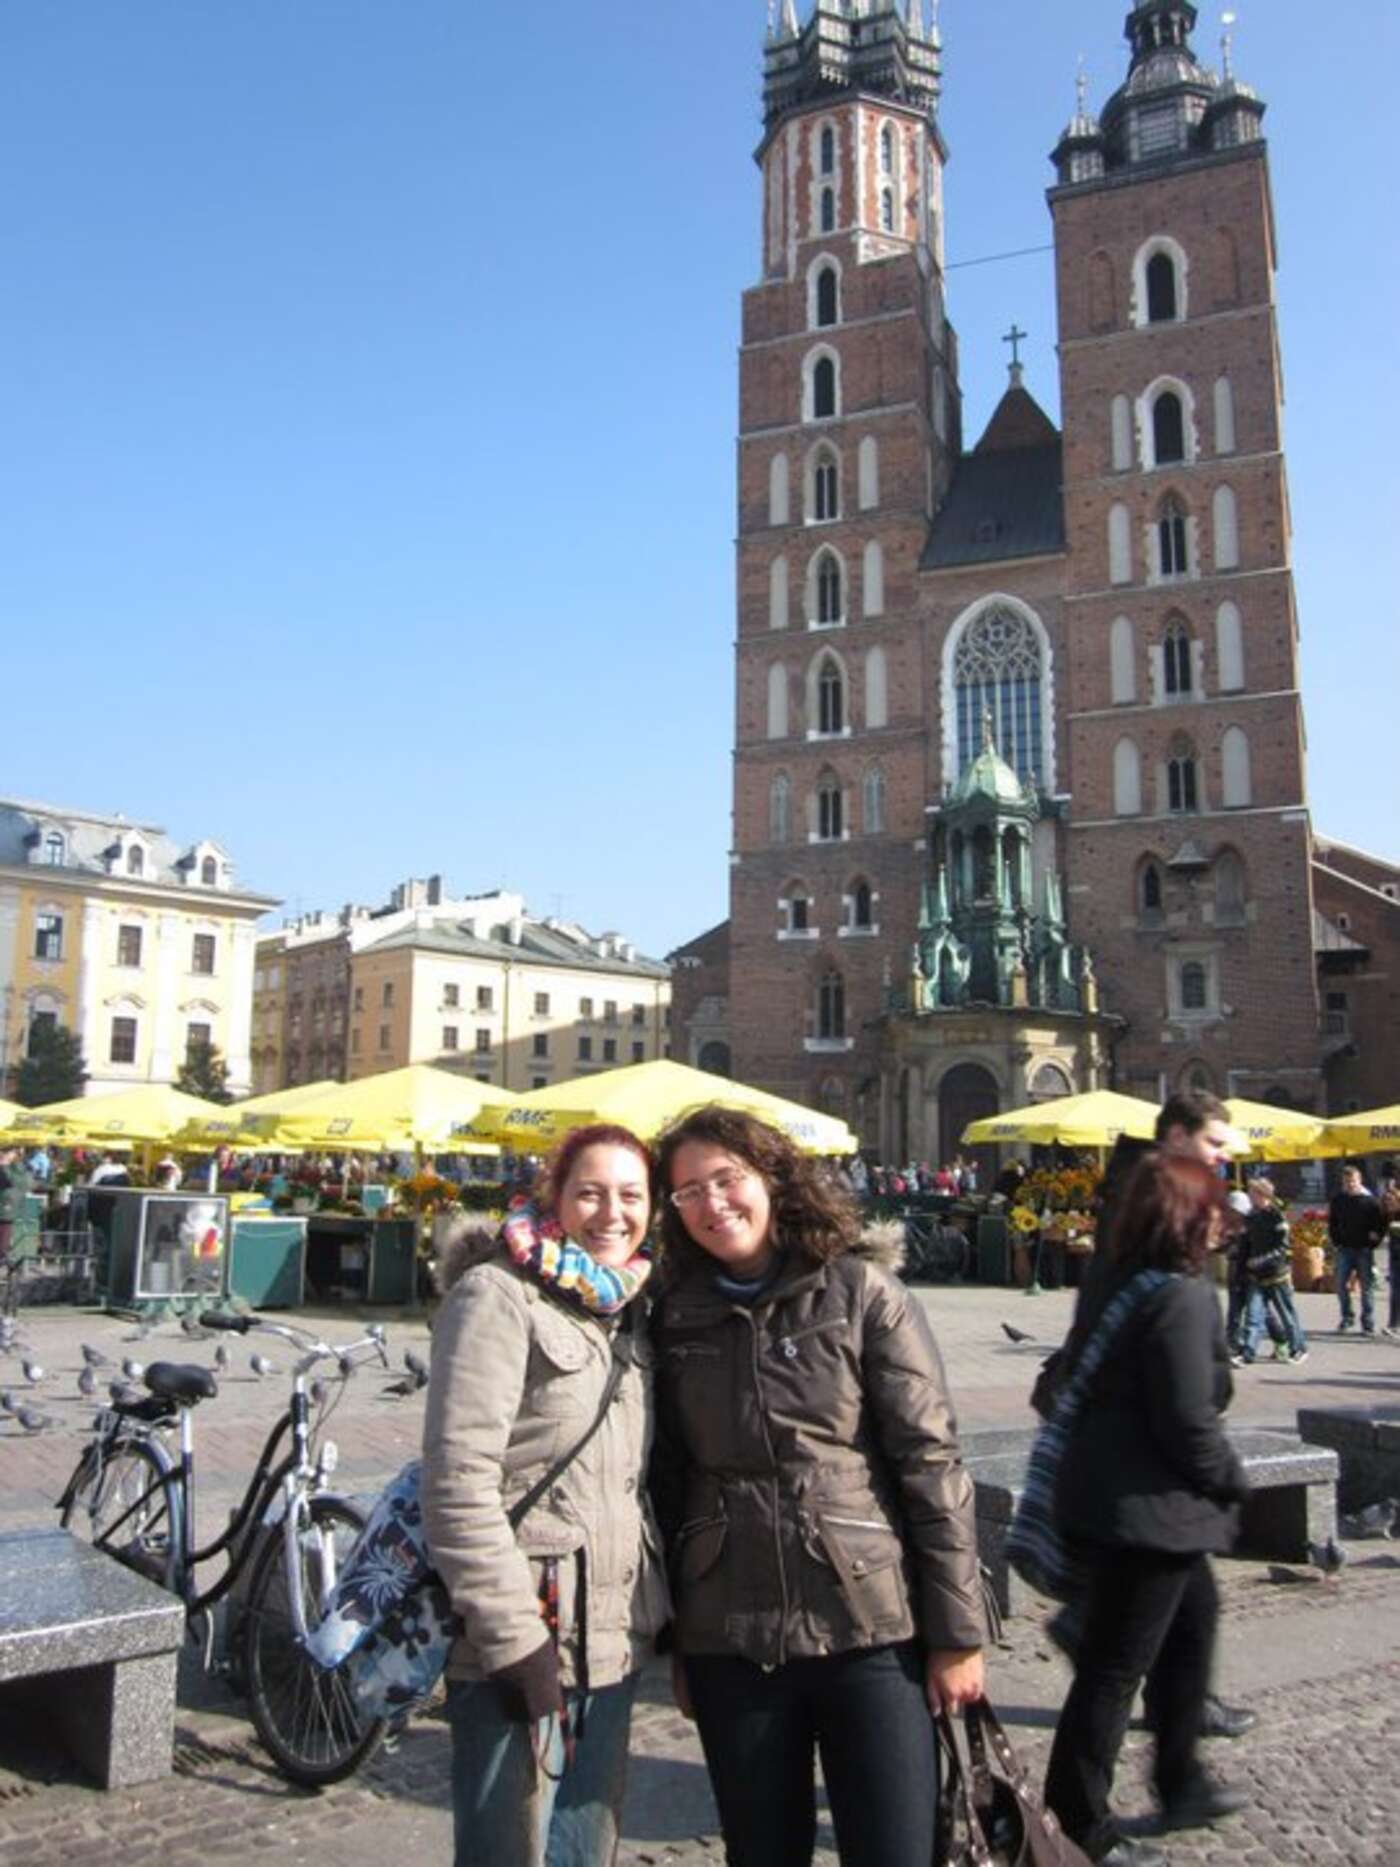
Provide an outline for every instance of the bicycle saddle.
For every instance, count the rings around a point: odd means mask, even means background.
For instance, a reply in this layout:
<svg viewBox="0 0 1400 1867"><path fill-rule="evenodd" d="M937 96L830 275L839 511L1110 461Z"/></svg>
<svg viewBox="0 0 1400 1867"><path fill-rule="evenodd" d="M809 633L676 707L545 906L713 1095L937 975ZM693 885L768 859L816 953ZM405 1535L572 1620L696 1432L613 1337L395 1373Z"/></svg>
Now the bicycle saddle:
<svg viewBox="0 0 1400 1867"><path fill-rule="evenodd" d="M207 1368L198 1365L158 1362L150 1365L145 1371L145 1383L150 1391L164 1399L191 1406L202 1399L217 1397L217 1382Z"/></svg>

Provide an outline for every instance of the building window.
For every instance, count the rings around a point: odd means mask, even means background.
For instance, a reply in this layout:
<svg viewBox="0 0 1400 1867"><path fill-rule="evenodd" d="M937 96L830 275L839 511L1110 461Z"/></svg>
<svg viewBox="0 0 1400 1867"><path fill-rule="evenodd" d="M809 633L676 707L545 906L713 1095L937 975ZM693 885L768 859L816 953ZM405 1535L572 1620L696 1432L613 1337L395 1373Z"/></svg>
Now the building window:
<svg viewBox="0 0 1400 1867"><path fill-rule="evenodd" d="M109 1061L114 1064L134 1064L136 1060L137 1022L134 1017L119 1016L112 1019L109 1053Z"/></svg>
<svg viewBox="0 0 1400 1867"><path fill-rule="evenodd" d="M822 626L838 626L843 620L843 600L841 567L833 552L825 551L820 556L816 567L815 588L815 621Z"/></svg>
<svg viewBox="0 0 1400 1867"><path fill-rule="evenodd" d="M1194 753L1186 747L1177 747L1169 759L1167 766L1168 794L1168 809L1173 813L1190 813L1198 810L1197 775Z"/></svg>
<svg viewBox="0 0 1400 1867"><path fill-rule="evenodd" d="M63 916L53 913L39 913L35 918L35 959L56 961L62 959L63 937Z"/></svg>
<svg viewBox="0 0 1400 1867"><path fill-rule="evenodd" d="M819 207L819 226L821 232L828 233L834 230L836 218L834 189L829 186L822 188Z"/></svg>
<svg viewBox="0 0 1400 1867"><path fill-rule="evenodd" d="M139 845L132 845L128 850L126 858L126 871L129 876L138 877L144 875L144 852Z"/></svg>
<svg viewBox="0 0 1400 1867"><path fill-rule="evenodd" d="M383 1023L378 1029L378 1049L382 1052L388 1051L391 1047L391 1027Z"/></svg>
<svg viewBox="0 0 1400 1867"><path fill-rule="evenodd" d="M356 1012L362 1012L364 1008L364 988L361 986L356 986L353 991L353 1010Z"/></svg>
<svg viewBox="0 0 1400 1867"><path fill-rule="evenodd" d="M460 1003L460 987L454 983L448 983L443 986L443 1003L446 1008L457 1008Z"/></svg>
<svg viewBox="0 0 1400 1867"><path fill-rule="evenodd" d="M616 1062L617 1054L617 1040L612 1038L605 1038L603 1041L602 1054L604 1062Z"/></svg>
<svg viewBox="0 0 1400 1867"><path fill-rule="evenodd" d="M1200 961L1186 961L1180 968L1180 984L1181 1006L1184 1011L1198 1011L1208 1009L1208 983L1206 967Z"/></svg>
<svg viewBox="0 0 1400 1867"><path fill-rule="evenodd" d="M827 655L819 668L817 676L817 731L823 735L840 735L844 726L844 685L840 667L833 657Z"/></svg>
<svg viewBox="0 0 1400 1867"><path fill-rule="evenodd" d="M835 267L824 265L817 274L815 284L816 290L815 321L818 327L830 327L837 324L839 315L838 276Z"/></svg>
<svg viewBox="0 0 1400 1867"><path fill-rule="evenodd" d="M1159 569L1161 577L1185 576L1188 570L1186 513L1180 502L1173 497L1168 497L1161 505L1157 522Z"/></svg>
<svg viewBox="0 0 1400 1867"><path fill-rule="evenodd" d="M215 972L216 947L214 934L198 933L193 936L192 945L192 971L197 974L208 976Z"/></svg>
<svg viewBox="0 0 1400 1867"><path fill-rule="evenodd" d="M803 892L785 894L780 903L783 920L782 931L793 934L805 934L811 927L811 901Z"/></svg>
<svg viewBox="0 0 1400 1867"><path fill-rule="evenodd" d="M141 965L142 947L142 927L133 925L123 925L118 928L117 961L118 966L136 968Z"/></svg>
<svg viewBox="0 0 1400 1867"><path fill-rule="evenodd" d="M839 473L837 459L830 449L822 449L815 459L812 472L812 518L818 522L834 521L839 517Z"/></svg>
<svg viewBox="0 0 1400 1867"><path fill-rule="evenodd" d="M536 1058L547 1058L549 1054L549 1033L539 1032L532 1035L532 1055Z"/></svg>
<svg viewBox="0 0 1400 1867"><path fill-rule="evenodd" d="M770 781L769 806L769 825L770 843L782 844L788 841L790 833L790 781L785 773L779 773Z"/></svg>
<svg viewBox="0 0 1400 1867"><path fill-rule="evenodd" d="M1192 643L1186 628L1180 620L1174 620L1168 624L1164 638L1164 685L1167 696L1178 698L1189 696L1193 689L1192 666Z"/></svg>
<svg viewBox="0 0 1400 1867"><path fill-rule="evenodd" d="M540 1075L534 1075L531 1079L531 1085L532 1089L541 1089L546 1087L548 1083L548 1078Z"/></svg>
<svg viewBox="0 0 1400 1867"><path fill-rule="evenodd" d="M594 1015L594 1000L590 997L581 997L579 1001L579 1017L591 1020Z"/></svg>
<svg viewBox="0 0 1400 1867"><path fill-rule="evenodd" d="M489 1029L480 1027L476 1029L474 1049L477 1055L489 1054L492 1047L491 1033Z"/></svg>
<svg viewBox="0 0 1400 1867"><path fill-rule="evenodd" d="M42 845L43 861L47 866L62 866L65 860L66 846L64 837L56 831L51 831L45 834Z"/></svg>
<svg viewBox="0 0 1400 1867"><path fill-rule="evenodd" d="M592 1061L592 1037L587 1035L579 1035L577 1042L577 1056L579 1061Z"/></svg>
<svg viewBox="0 0 1400 1867"><path fill-rule="evenodd" d="M351 1031L350 1045L351 1053L357 1055L361 1052L361 1030L357 1027Z"/></svg>
<svg viewBox="0 0 1400 1867"><path fill-rule="evenodd" d="M954 654L953 675L957 731L957 768L959 776L982 750L985 716L991 714L995 747L1024 783L1045 786L1045 755L1043 709L1045 659L1039 635L1025 615L995 605L983 611L963 631Z"/></svg>
<svg viewBox="0 0 1400 1867"><path fill-rule="evenodd" d="M205 886L212 887L216 885L218 877L217 862L212 856L207 856L202 859L201 866L201 883Z"/></svg>
<svg viewBox="0 0 1400 1867"><path fill-rule="evenodd" d="M860 930L870 930L873 925L873 898L871 889L866 881L860 880L856 884L851 897L851 927Z"/></svg>
<svg viewBox="0 0 1400 1867"><path fill-rule="evenodd" d="M834 172L835 162L835 134L833 128L828 125L822 127L820 134L819 149L819 161L820 173L824 176L829 176Z"/></svg>
<svg viewBox="0 0 1400 1867"><path fill-rule="evenodd" d="M631 1058L634 1063L639 1063L645 1060L645 1043L634 1041L631 1046Z"/></svg>
<svg viewBox="0 0 1400 1867"><path fill-rule="evenodd" d="M1142 871L1140 889L1140 905L1143 915L1149 917L1161 916L1162 908L1162 888L1160 871L1155 864L1148 864Z"/></svg>
<svg viewBox="0 0 1400 1867"><path fill-rule="evenodd" d="M392 981L387 981L382 984L381 993L381 1008L391 1008L394 1003L394 985Z"/></svg>
<svg viewBox="0 0 1400 1867"><path fill-rule="evenodd" d="M27 1054L32 1057L57 1030L57 1013L51 1010L36 1010L31 1014L27 1037Z"/></svg>
<svg viewBox="0 0 1400 1867"><path fill-rule="evenodd" d="M459 1027L455 1025L444 1025L441 1032L441 1050L445 1052L456 1052L459 1047Z"/></svg>
<svg viewBox="0 0 1400 1867"><path fill-rule="evenodd" d="M828 774L819 781L817 792L817 840L826 841L840 840L843 835L844 820L843 797L839 781L834 775Z"/></svg>
<svg viewBox="0 0 1400 1867"><path fill-rule="evenodd" d="M480 1011L491 1011L493 1007L493 988L489 986L477 986L475 995L476 1009Z"/></svg>
<svg viewBox="0 0 1400 1867"><path fill-rule="evenodd" d="M863 807L864 829L867 834L878 834L883 832L885 827L885 784L883 770L878 766L873 766L865 773L863 781Z"/></svg>
<svg viewBox="0 0 1400 1867"><path fill-rule="evenodd" d="M198 1022L189 1024L187 1028L186 1062L192 1064L212 1049L212 1026L208 1023Z"/></svg>
<svg viewBox="0 0 1400 1867"><path fill-rule="evenodd" d="M1215 921L1217 925L1239 925L1245 920L1246 882L1243 862L1235 852L1226 850L1217 858L1214 868Z"/></svg>
<svg viewBox="0 0 1400 1867"><path fill-rule="evenodd" d="M883 188L880 195L880 218L881 230L887 233L893 233L895 224L893 191L888 188Z"/></svg>
<svg viewBox="0 0 1400 1867"><path fill-rule="evenodd" d="M824 419L834 417L837 411L836 382L836 366L833 358L828 355L817 358L812 371L812 419Z"/></svg>
<svg viewBox="0 0 1400 1867"><path fill-rule="evenodd" d="M631 1022L634 1027L644 1027L646 1020L646 1006L641 1003L634 1003L631 1009Z"/></svg>
<svg viewBox="0 0 1400 1867"><path fill-rule="evenodd" d="M534 1016L548 1016L550 1012L550 995L546 992L538 992L534 994L533 1003Z"/></svg>
<svg viewBox="0 0 1400 1867"><path fill-rule="evenodd" d="M605 1024L614 1025L618 1022L618 1006L617 1001L605 1000L603 1016Z"/></svg>
<svg viewBox="0 0 1400 1867"><path fill-rule="evenodd" d="M1182 462L1186 457L1185 422L1181 398L1175 391L1167 390L1157 396L1152 409L1153 461L1156 466Z"/></svg>
<svg viewBox="0 0 1400 1867"><path fill-rule="evenodd" d="M1135 740L1124 736L1115 743L1113 754L1113 798L1115 815L1132 816L1141 813L1141 762L1139 750Z"/></svg>
<svg viewBox="0 0 1400 1867"><path fill-rule="evenodd" d="M822 1039L839 1039L845 1036L844 984L840 974L833 971L824 976L819 985L817 999L817 1036Z"/></svg>
<svg viewBox="0 0 1400 1867"><path fill-rule="evenodd" d="M893 173L894 159L893 129L888 123L881 127L879 145L880 169L882 174L889 175Z"/></svg>
<svg viewBox="0 0 1400 1867"><path fill-rule="evenodd" d="M1174 321L1178 315L1178 295L1176 266L1170 254L1158 251L1148 259L1145 272L1148 323Z"/></svg>
<svg viewBox="0 0 1400 1867"><path fill-rule="evenodd" d="M1233 725L1225 729L1221 739L1221 796L1225 808L1241 808L1249 806L1252 800L1251 763L1249 741L1243 729Z"/></svg>

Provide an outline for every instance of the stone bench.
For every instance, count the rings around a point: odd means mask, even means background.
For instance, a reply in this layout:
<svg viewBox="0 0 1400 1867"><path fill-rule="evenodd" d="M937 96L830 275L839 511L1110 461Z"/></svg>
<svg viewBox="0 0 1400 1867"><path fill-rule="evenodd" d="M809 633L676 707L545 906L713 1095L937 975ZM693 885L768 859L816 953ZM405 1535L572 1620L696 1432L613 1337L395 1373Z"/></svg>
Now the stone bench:
<svg viewBox="0 0 1400 1867"><path fill-rule="evenodd" d="M1298 1409L1297 1432L1307 1444L1331 1448L1340 1460L1338 1504L1343 1512L1352 1513L1383 1500L1400 1497L1400 1407L1381 1409Z"/></svg>
<svg viewBox="0 0 1400 1867"><path fill-rule="evenodd" d="M0 1694L23 1697L26 1712L51 1723L72 1755L105 1788L123 1787L167 1775L172 1765L177 1661L185 1623L184 1606L162 1589L64 1531L12 1531L0 1535Z"/></svg>
<svg viewBox="0 0 1400 1867"><path fill-rule="evenodd" d="M1302 1441L1289 1434L1243 1428L1228 1435L1244 1462L1251 1489L1241 1514L1241 1533L1234 1554L1290 1562L1307 1562L1309 1543L1323 1543L1336 1532L1337 1453ZM1032 1595L1007 1563L1004 1543L1022 1491L1033 1428L1008 1428L969 1432L962 1440L963 1457L974 1482L979 1553L990 1574L992 1588L1004 1615L1024 1611Z"/></svg>

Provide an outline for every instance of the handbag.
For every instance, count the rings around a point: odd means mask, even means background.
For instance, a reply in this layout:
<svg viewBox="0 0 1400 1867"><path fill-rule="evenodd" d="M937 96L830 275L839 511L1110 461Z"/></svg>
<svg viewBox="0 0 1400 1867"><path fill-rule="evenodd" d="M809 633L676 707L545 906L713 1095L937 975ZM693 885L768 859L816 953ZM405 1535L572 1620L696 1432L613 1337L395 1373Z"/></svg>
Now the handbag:
<svg viewBox="0 0 1400 1867"><path fill-rule="evenodd" d="M1009 1564L1021 1578L1040 1593L1064 1602L1075 1598L1084 1588L1086 1569L1060 1531L1054 1509L1057 1479L1078 1413L1119 1331L1142 1302L1169 1281L1171 1273L1146 1269L1135 1276L1107 1305L1067 1382L1059 1390L1050 1417L1037 1429L1028 1458L1024 1486L1006 1537L1005 1552Z"/></svg>
<svg viewBox="0 0 1400 1867"><path fill-rule="evenodd" d="M357 1707L367 1719L407 1719L427 1701L446 1667L452 1645L462 1627L433 1563L423 1527L420 1460L404 1466L381 1494L339 1574L327 1612L307 1639L307 1651L317 1664L328 1671L343 1665ZM614 1335L611 1366L596 1414L585 1433L509 1508L508 1520L513 1531L584 1450L603 1423L631 1356L631 1336L621 1329Z"/></svg>
<svg viewBox="0 0 1400 1867"><path fill-rule="evenodd" d="M1045 1807L990 1704L983 1699L964 1707L964 1725L968 1756L964 1764L950 1715L942 1711L935 1720L941 1761L936 1867L1089 1867L1088 1857L1064 1833L1055 1815Z"/></svg>

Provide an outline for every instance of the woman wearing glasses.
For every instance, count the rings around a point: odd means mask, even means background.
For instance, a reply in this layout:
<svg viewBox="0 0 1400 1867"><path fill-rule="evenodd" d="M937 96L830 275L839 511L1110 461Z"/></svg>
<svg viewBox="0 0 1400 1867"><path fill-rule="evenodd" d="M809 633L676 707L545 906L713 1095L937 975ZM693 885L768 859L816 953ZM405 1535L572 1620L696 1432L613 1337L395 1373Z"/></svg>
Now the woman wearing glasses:
<svg viewBox="0 0 1400 1867"><path fill-rule="evenodd" d="M664 1287L652 1321L658 1359L658 1436L652 1479L676 1597L678 1702L697 1721L716 1795L730 1867L807 1867L816 1841L814 1758L819 1751L841 1861L848 1867L900 1867L933 1857L938 1762L929 1708L956 1708L983 1695L983 1626L971 1482L961 1462L940 1359L919 1305L862 1238L848 1193L828 1168L801 1155L784 1135L741 1112L710 1106L685 1118L660 1140Z"/></svg>

